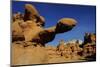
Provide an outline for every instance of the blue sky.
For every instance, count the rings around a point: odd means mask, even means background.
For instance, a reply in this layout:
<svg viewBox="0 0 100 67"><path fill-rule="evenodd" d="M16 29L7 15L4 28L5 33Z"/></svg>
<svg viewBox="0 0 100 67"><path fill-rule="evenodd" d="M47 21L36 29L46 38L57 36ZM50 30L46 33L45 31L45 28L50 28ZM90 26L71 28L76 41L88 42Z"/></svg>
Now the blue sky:
<svg viewBox="0 0 100 67"><path fill-rule="evenodd" d="M79 39L84 40L84 36L85 32L93 33L97 32L95 30L96 23L95 25L96 21L96 7L94 6L89 6L83 5L85 6L80 5L76 5L62 4L56 4L44 3L30 2L14 1L13 1L12 5L12 9L13 13L19 12L24 13L24 5L27 3L33 4L39 12L41 16L45 17L46 22L44 23L46 23L45 26L46 28L56 25L59 19L66 17L67 18L72 18L76 19L78 23L77 23L76 27L74 27L71 31L56 35L55 39L51 42L50 42L47 44L53 45L57 45L60 40L62 39L66 41L68 41L74 39Z"/></svg>

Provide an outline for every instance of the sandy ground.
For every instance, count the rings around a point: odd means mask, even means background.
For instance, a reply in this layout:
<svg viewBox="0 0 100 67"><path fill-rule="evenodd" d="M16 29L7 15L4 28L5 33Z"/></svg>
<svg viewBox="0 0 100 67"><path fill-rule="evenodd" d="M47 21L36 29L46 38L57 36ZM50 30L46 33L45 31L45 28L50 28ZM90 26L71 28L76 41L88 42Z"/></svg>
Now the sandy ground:
<svg viewBox="0 0 100 67"><path fill-rule="evenodd" d="M17 43L13 43L12 46L12 65L20 65L35 64L41 64L54 63L69 62L86 61L84 60L74 59L70 59L56 55L50 55L53 57L49 57L49 56L46 49L44 48L46 47L42 47L38 46L37 47L30 45L32 46L28 46L26 47L22 44Z"/></svg>

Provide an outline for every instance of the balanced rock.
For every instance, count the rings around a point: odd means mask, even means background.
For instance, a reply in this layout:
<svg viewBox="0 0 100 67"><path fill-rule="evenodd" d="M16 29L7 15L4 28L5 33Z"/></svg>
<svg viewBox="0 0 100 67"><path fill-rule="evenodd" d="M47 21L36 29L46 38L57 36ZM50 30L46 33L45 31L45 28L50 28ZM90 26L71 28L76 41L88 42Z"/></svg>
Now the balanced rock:
<svg viewBox="0 0 100 67"><path fill-rule="evenodd" d="M17 32L17 27L16 26L11 27L14 29L15 28L14 32L11 32L14 34L15 32L19 33L24 36L23 39L25 39L25 41L37 42L38 43L44 44L49 42L53 40L54 39L56 34L66 32L71 30L76 24L76 20L75 20L72 18L62 18L62 19L58 21L57 25L46 29L44 28L43 27L45 21L44 17L40 16L38 12L34 6L30 4L25 4L25 12L24 17L22 22L20 19L20 23L17 23L17 26L19 26L19 27L21 31L22 32L18 31ZM19 39L19 34L17 36L17 33L15 37L15 35L13 35L14 38L13 39L16 37L16 39ZM15 23L12 24L15 25Z"/></svg>

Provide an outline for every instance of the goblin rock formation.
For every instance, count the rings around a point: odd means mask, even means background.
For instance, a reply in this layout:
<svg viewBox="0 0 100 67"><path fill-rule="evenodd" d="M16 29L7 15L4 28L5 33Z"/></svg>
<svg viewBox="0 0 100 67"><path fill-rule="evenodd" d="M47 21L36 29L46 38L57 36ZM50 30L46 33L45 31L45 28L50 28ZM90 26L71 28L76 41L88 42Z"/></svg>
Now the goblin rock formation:
<svg viewBox="0 0 100 67"><path fill-rule="evenodd" d="M87 58L88 60L92 60L90 59L95 60L96 60L96 35L93 33L85 33L84 39L83 50L83 56Z"/></svg>
<svg viewBox="0 0 100 67"><path fill-rule="evenodd" d="M51 41L55 38L55 35L62 33L67 32L73 29L77 22L75 19L71 18L62 18L58 21L56 25L49 28L44 28L45 24L45 18L39 14L39 13L33 5L29 4L25 4L25 12L26 13L22 14L19 12L13 15L12 22L12 58L12 65L19 65L36 64L42 64L51 63L68 62L85 61L86 57L90 56L88 57L94 56L95 58L96 50L95 41L96 39L94 34L86 33L85 37L84 38L84 42L82 47L80 47L80 43L77 39L76 42L64 42L62 39L59 43L57 47L51 46L45 44ZM85 59L85 60L81 60L84 59Z"/></svg>
<svg viewBox="0 0 100 67"><path fill-rule="evenodd" d="M61 52L61 56L63 56L67 58L68 59L79 59L81 55L79 54L82 50L82 48L78 46L80 45L77 41L74 43L67 43L65 42L64 44L64 41L60 41L59 45L57 47L59 52Z"/></svg>
<svg viewBox="0 0 100 67"><path fill-rule="evenodd" d="M85 33L84 40L84 44L90 43L94 43L95 45L96 39L96 35L92 33Z"/></svg>
<svg viewBox="0 0 100 67"><path fill-rule="evenodd" d="M25 12L23 16L22 14L18 12L16 15L15 13L13 17L12 30L12 41L19 41L32 42L39 43L44 46L45 44L46 43L47 43L53 40L54 39L56 34L67 32L71 30L76 24L76 20L75 20L72 18L63 18L58 21L57 25L56 25L52 27L44 29L46 28L44 28L45 22L45 20L43 16L40 16L40 15L34 6L30 4L25 4Z"/></svg>

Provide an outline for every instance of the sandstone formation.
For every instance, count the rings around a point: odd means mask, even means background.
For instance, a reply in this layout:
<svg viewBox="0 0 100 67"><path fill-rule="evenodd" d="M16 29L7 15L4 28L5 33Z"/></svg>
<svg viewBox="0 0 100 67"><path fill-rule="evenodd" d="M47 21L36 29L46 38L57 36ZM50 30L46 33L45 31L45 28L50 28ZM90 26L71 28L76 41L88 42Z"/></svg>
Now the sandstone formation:
<svg viewBox="0 0 100 67"><path fill-rule="evenodd" d="M86 33L84 37L84 41L83 50L83 56L87 58L88 60L92 60L90 59L95 60L96 60L96 35L92 33Z"/></svg>
<svg viewBox="0 0 100 67"><path fill-rule="evenodd" d="M85 33L84 40L84 44L90 43L94 43L95 45L96 39L96 35L93 33Z"/></svg>
<svg viewBox="0 0 100 67"><path fill-rule="evenodd" d="M25 4L25 12L26 13L22 14L19 12L13 15L12 22L12 57L11 55L12 62L11 60L12 65L19 65L36 64L42 64L53 63L68 62L85 61L87 60L85 58L88 56L91 56L95 54L96 53L95 49L96 49L94 45L93 49L89 47L92 45L90 45L88 46L84 44L95 44L95 35L91 34L91 37L88 38L88 33L87 36L83 39L85 39L83 44L84 46L85 47L80 47L80 45L78 41L77 41L74 43L67 43L62 40L60 41L57 47L52 46L48 45L48 46L45 44L51 41L55 38L55 35L62 33L67 32L73 29L77 22L75 19L71 18L62 18L58 21L56 25L48 28L44 28L45 24L45 18L39 14L39 13L33 5L29 4ZM90 52L89 55L88 55L88 51Z"/></svg>
<svg viewBox="0 0 100 67"><path fill-rule="evenodd" d="M47 45L44 47L39 44L32 42L17 41L12 43L12 60L13 58L12 63L14 65L20 65L35 64L40 64L55 63L70 62L79 62L83 61L90 60L90 57L92 61L93 60L95 59L96 50L95 52L96 48L95 45L93 45L89 43L88 42L85 46L84 44L84 47L80 47L80 45L78 41L76 39L76 42L72 43L73 42L66 43L68 42L64 42L64 40L61 40L58 45L57 47L52 46L48 45Z"/></svg>
<svg viewBox="0 0 100 67"><path fill-rule="evenodd" d="M71 30L76 24L76 20L75 20L72 18L62 18L62 19L58 21L57 25L46 29L42 26L44 26L45 19L41 16L40 16L38 12L34 6L30 4L25 4L25 13L23 18L22 19L22 15L19 13L14 16L14 20L16 21L13 21L12 26L12 36L13 34L12 39L14 41L16 41L20 39L26 39L24 40L30 42L34 42L41 43L44 47L44 44L49 42L53 40L54 39L56 34L61 33L63 33Z"/></svg>

